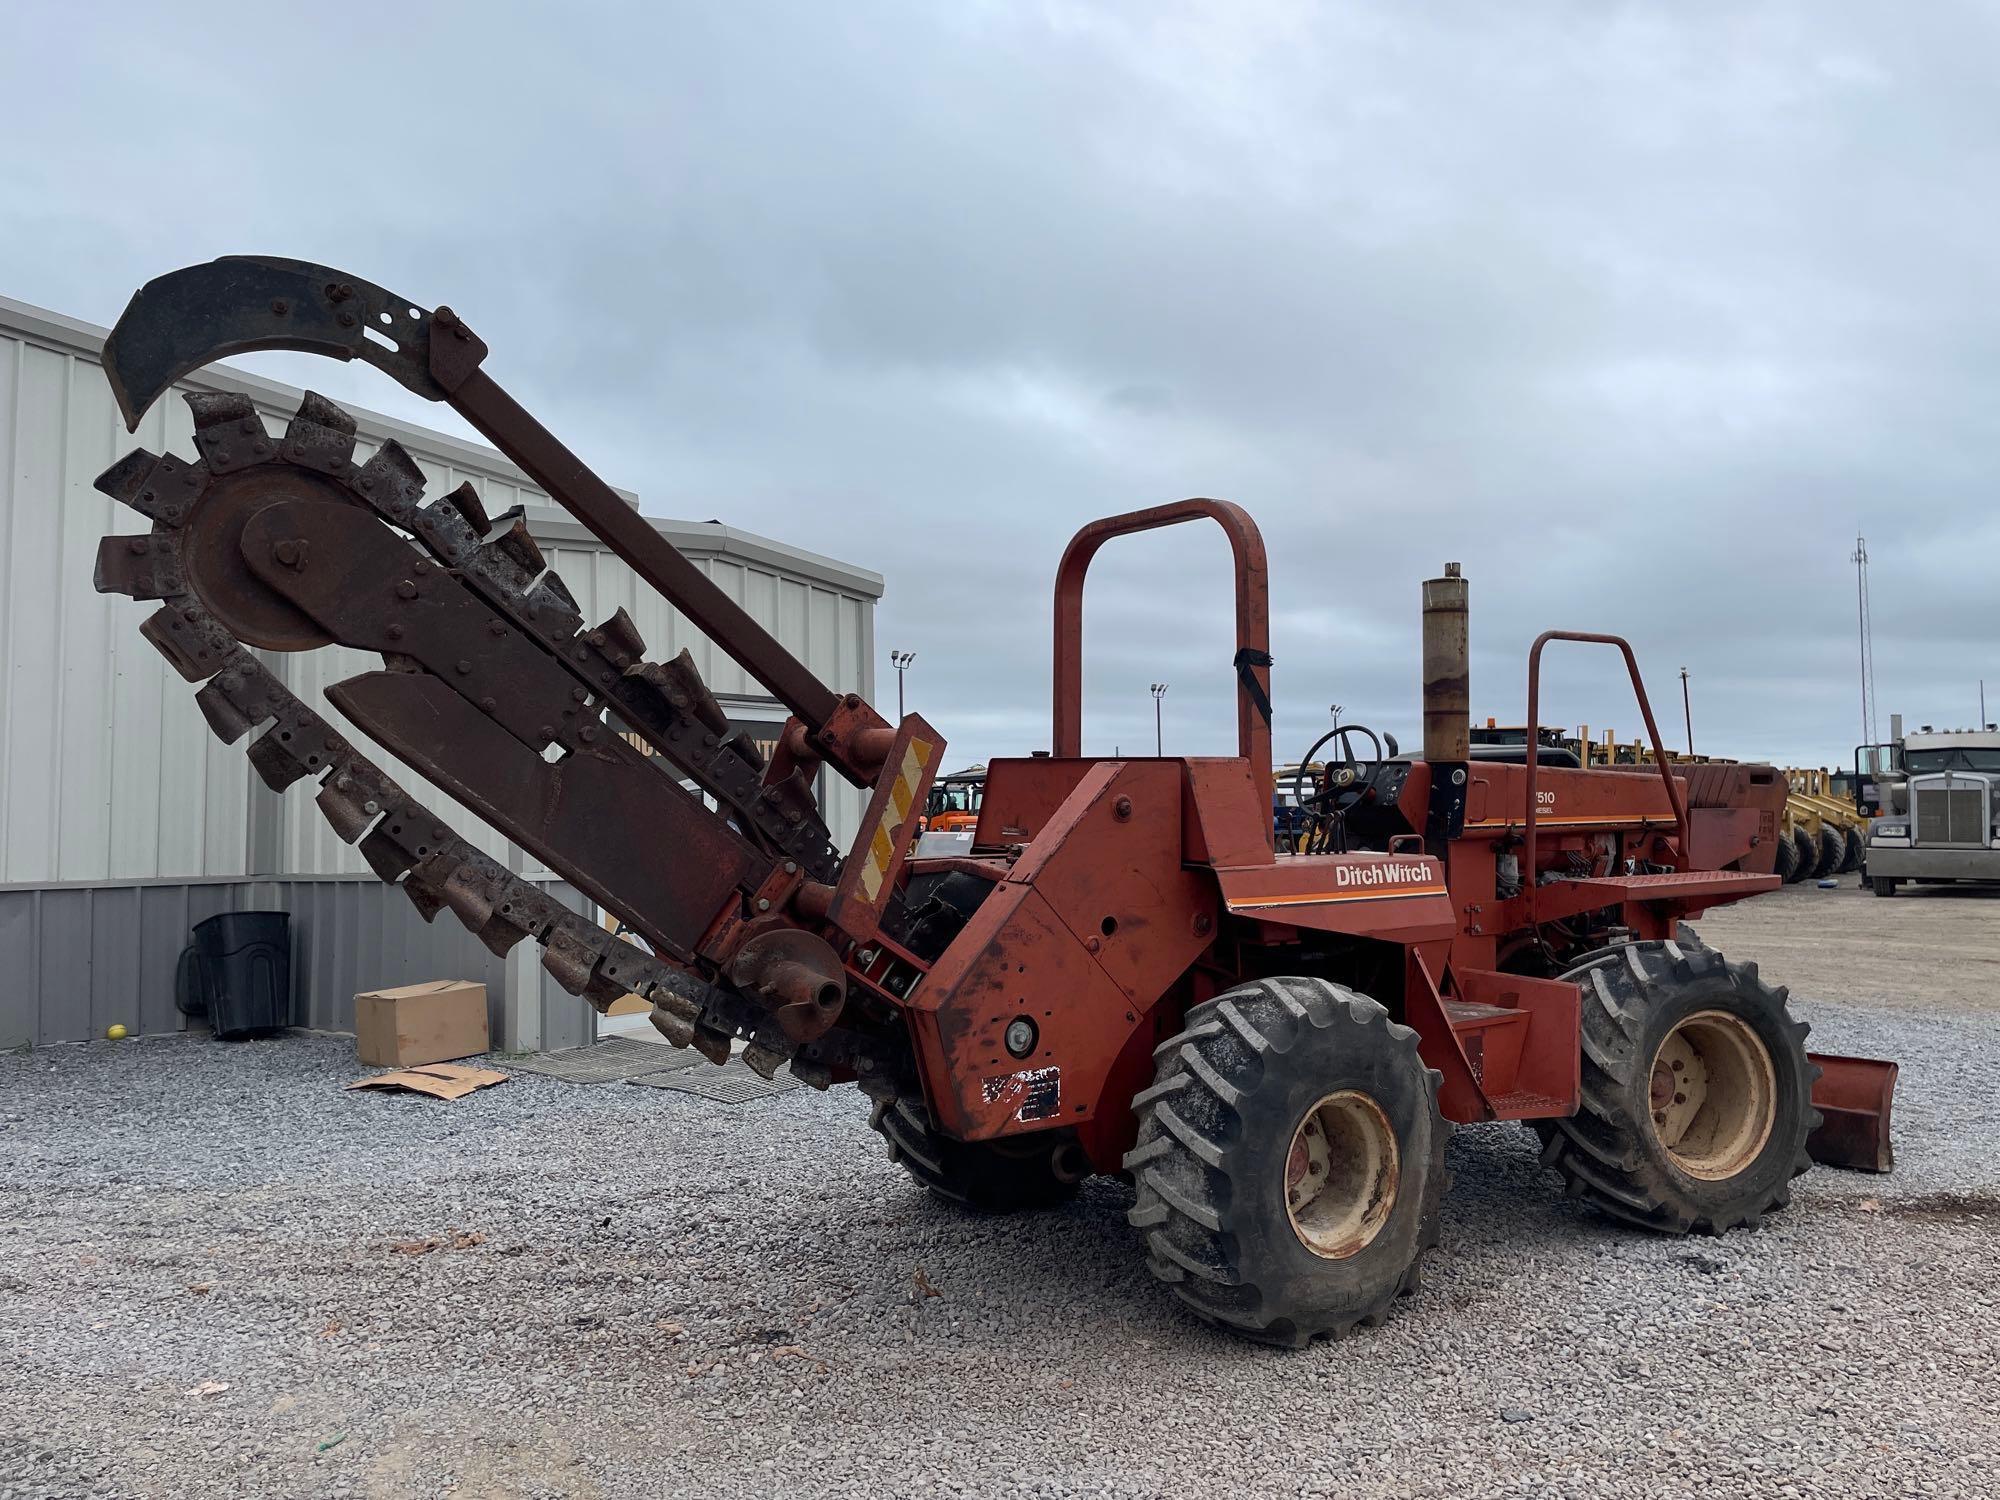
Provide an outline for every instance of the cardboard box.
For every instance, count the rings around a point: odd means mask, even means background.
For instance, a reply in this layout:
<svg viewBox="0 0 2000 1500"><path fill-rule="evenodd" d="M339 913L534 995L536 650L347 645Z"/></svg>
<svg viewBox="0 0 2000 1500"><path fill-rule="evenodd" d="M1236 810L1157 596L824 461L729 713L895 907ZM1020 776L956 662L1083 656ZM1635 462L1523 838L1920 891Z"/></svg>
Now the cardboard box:
<svg viewBox="0 0 2000 1500"><path fill-rule="evenodd" d="M452 1060L485 1052L490 1047L485 986L452 979L359 993L355 998L356 1051L361 1062L378 1066L401 1067Z"/></svg>

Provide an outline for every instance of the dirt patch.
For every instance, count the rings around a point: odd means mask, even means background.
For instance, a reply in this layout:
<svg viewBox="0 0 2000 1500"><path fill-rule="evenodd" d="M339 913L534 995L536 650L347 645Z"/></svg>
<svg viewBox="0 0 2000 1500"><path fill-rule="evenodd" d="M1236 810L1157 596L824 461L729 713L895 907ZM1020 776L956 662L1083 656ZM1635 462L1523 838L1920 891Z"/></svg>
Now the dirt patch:
<svg viewBox="0 0 2000 1500"><path fill-rule="evenodd" d="M1879 1211L1887 1216L1923 1222L1959 1224L1977 1223L2000 1218L2000 1195L1977 1193L1937 1193L1908 1199L1889 1199L1882 1202Z"/></svg>

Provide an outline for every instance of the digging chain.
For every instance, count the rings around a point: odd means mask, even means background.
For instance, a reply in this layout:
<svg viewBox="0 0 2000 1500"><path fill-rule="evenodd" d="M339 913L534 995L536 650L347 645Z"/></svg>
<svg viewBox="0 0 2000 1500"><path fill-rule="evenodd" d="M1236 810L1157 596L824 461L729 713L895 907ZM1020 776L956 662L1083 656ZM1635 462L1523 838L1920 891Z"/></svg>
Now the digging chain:
<svg viewBox="0 0 2000 1500"><path fill-rule="evenodd" d="M793 785L764 786L760 757L717 718L690 661L641 662L643 643L622 610L601 627L585 631L575 600L543 559L519 514L500 534L469 484L425 506L423 475L399 443L388 441L363 466L352 463L355 422L331 402L309 392L281 442L272 439L247 398L235 394L189 394L201 460L194 463L135 449L98 479L96 487L152 521L150 534L105 537L98 556L97 588L164 604L140 630L186 680L203 684L195 700L213 731L227 744L253 733L247 756L263 781L279 792L307 777L319 784L315 801L339 838L357 847L377 875L402 889L427 922L447 908L497 956L530 937L542 945L542 965L561 986L602 1010L629 992L652 1003L652 1022L667 1040L723 1063L741 1038L745 1063L767 1078L782 1065L816 1088L850 1075L876 1097L893 1097L905 1066L894 1040L837 1026L803 1045L787 1037L764 1009L601 928L518 877L459 837L297 697L211 614L189 584L184 528L213 478L257 465L288 465L329 477L378 518L404 533L592 686L575 694L584 706L556 737L591 739L604 704L720 800L750 834L818 878L831 878L839 862L811 797Z"/></svg>

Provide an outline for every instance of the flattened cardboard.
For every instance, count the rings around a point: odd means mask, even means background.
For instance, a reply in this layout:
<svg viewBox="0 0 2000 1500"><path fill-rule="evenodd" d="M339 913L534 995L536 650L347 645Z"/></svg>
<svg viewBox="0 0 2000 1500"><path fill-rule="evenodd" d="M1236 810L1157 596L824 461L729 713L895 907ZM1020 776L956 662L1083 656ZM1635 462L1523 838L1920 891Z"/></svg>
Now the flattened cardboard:
<svg viewBox="0 0 2000 1500"><path fill-rule="evenodd" d="M490 1048L485 986L460 980L441 980L356 994L355 1001L356 1052L361 1062L376 1066L409 1067L482 1054Z"/></svg>
<svg viewBox="0 0 2000 1500"><path fill-rule="evenodd" d="M345 1086L347 1090L374 1088L412 1091L447 1100L454 1100L479 1089L507 1080L508 1074L494 1070L447 1064L435 1064L424 1067L381 1074L358 1080Z"/></svg>

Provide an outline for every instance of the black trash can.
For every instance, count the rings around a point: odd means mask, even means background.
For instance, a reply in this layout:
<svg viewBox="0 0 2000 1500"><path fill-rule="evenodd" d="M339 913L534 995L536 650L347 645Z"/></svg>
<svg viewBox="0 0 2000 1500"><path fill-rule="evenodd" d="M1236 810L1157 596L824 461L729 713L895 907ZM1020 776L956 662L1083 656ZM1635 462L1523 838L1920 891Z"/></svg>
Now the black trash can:
<svg viewBox="0 0 2000 1500"><path fill-rule="evenodd" d="M176 980L176 1003L186 1015L207 1017L216 1036L229 1040L254 1036L295 1025L290 975L289 914L281 910L220 913L195 925L191 942L181 953Z"/></svg>

